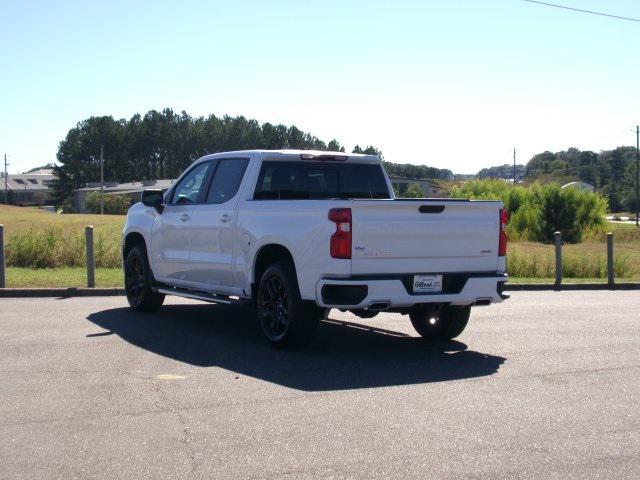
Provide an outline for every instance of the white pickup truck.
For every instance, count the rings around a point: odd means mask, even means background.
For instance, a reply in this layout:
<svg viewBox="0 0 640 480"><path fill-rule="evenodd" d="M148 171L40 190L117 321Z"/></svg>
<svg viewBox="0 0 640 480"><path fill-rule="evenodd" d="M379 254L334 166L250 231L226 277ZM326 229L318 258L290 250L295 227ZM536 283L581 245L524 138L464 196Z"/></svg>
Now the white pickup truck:
<svg viewBox="0 0 640 480"><path fill-rule="evenodd" d="M420 336L432 340L448 340L460 334L468 322L471 306L501 302L505 297L506 214L499 201L472 201L456 199L395 199L392 185L378 157L337 152L253 150L211 154L196 160L167 191L144 190L141 201L130 208L122 237L126 295L132 308L141 311L157 311L167 294L217 303L253 302L265 337L275 346L298 345L310 341L319 322L331 308L350 311L363 318L371 318L382 310L407 314Z"/></svg>

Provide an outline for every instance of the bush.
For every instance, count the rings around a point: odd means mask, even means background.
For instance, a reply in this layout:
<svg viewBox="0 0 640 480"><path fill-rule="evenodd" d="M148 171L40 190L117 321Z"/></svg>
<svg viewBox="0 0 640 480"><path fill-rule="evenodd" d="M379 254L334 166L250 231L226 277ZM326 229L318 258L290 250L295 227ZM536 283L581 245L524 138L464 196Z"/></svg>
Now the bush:
<svg viewBox="0 0 640 480"><path fill-rule="evenodd" d="M581 242L586 230L596 231L604 229L604 216L608 207L606 198L596 193L574 188L561 189L557 184L522 186L513 186L501 180L472 180L452 189L452 197L460 198L501 200L510 214L510 220L507 230L510 240L531 240L548 242L552 240L555 231L560 231L564 241L574 243Z"/></svg>
<svg viewBox="0 0 640 480"><path fill-rule="evenodd" d="M4 189L0 191L0 203L10 205L15 205L16 203L16 198L15 191L13 190L7 190L5 195L5 193Z"/></svg>
<svg viewBox="0 0 640 480"><path fill-rule="evenodd" d="M86 246L84 234L82 230L72 233L56 227L48 227L41 230L32 229L28 231L14 234L6 244L6 257L7 265L11 267L46 268L86 266ZM107 267L116 268L121 265L119 238L97 231L94 238L94 252L97 267Z"/></svg>
<svg viewBox="0 0 640 480"><path fill-rule="evenodd" d="M63 201L60 206L60 209L59 209L61 213L73 213L73 199L72 197L68 197L63 200Z"/></svg>
<svg viewBox="0 0 640 480"><path fill-rule="evenodd" d="M397 195L398 198L424 198L424 194L420 185L416 183L411 183L402 194Z"/></svg>
<svg viewBox="0 0 640 480"><path fill-rule="evenodd" d="M124 195L116 195L107 194L103 195L104 201L104 214L126 214L130 206L130 200L128 196ZM100 192L91 192L87 194L86 201L86 206L91 212L96 214L100 213Z"/></svg>

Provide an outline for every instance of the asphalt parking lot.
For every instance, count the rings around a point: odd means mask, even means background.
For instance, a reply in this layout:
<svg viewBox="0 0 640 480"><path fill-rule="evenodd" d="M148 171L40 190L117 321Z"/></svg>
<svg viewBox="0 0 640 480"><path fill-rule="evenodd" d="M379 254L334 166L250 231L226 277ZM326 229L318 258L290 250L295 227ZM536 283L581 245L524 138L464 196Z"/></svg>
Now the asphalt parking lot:
<svg viewBox="0 0 640 480"><path fill-rule="evenodd" d="M156 316L129 313L123 297L51 299L0 299L0 479L65 478L389 478L640 478L640 292L583 292L514 292L511 300L501 305L474 309L469 327L457 340L441 345L426 345L418 339L406 317L388 313L366 321L335 311L321 328L315 346L305 351L275 351L265 344L249 309L206 305L175 298Z"/></svg>

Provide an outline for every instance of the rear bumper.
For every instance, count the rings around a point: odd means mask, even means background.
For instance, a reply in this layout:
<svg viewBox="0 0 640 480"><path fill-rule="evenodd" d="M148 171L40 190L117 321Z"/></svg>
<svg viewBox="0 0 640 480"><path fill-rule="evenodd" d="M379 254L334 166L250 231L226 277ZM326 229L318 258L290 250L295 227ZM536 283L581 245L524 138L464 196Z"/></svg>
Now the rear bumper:
<svg viewBox="0 0 640 480"><path fill-rule="evenodd" d="M373 308L386 305L390 308L410 307L417 304L430 303L445 303L453 305L484 305L501 302L509 296L502 293L504 283L508 281L508 275L480 273L459 274L445 274L442 293L417 294L411 293L411 284L408 280L413 275L402 275L394 277L376 276L368 276L344 278L326 278L319 281L316 290L316 301L321 307L348 309Z"/></svg>

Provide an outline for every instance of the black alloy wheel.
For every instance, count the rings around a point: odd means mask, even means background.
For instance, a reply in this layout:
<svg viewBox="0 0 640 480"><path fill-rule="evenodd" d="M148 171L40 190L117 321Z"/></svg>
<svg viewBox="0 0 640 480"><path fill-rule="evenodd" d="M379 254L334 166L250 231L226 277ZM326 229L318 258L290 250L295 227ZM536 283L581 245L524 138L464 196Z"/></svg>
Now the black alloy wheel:
<svg viewBox="0 0 640 480"><path fill-rule="evenodd" d="M128 302L132 309L145 312L152 312L156 311L162 306L165 296L152 290L152 274L147 260L146 249L141 245L135 245L129 252L126 258L124 267L125 279L125 290Z"/></svg>
<svg viewBox="0 0 640 480"><path fill-rule="evenodd" d="M290 322L289 313L289 305L287 293L282 279L278 274L271 273L261 282L263 286L259 300L260 308L263 319L262 320L263 328L268 338L272 341L279 341L286 333L289 327Z"/></svg>
<svg viewBox="0 0 640 480"><path fill-rule="evenodd" d="M290 261L278 261L269 266L259 280L256 305L257 305L259 323L265 336L274 347L301 347L309 344L312 340L320 320L326 315L327 311L317 306L314 301L306 301L301 298L294 266Z"/></svg>

